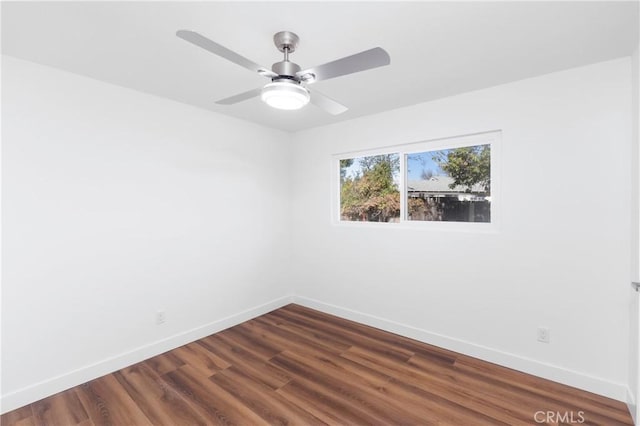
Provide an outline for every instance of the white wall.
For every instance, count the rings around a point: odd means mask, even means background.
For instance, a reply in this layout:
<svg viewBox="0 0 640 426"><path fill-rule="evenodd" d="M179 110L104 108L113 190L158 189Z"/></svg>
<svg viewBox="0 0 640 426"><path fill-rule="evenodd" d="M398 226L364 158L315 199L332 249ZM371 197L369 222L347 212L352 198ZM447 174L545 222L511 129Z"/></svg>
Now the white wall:
<svg viewBox="0 0 640 426"><path fill-rule="evenodd" d="M631 268L631 86L629 58L566 71L316 129L292 135L13 58L2 57L2 190L3 194L2 309L2 408L3 412L213 332L286 303L295 288L298 302L622 400L629 380L628 272ZM502 129L502 222L496 233L396 230L331 224L331 154L496 129ZM536 342L536 326L551 327L551 344ZM155 326L154 315L159 308L167 312L167 324Z"/></svg>
<svg viewBox="0 0 640 426"><path fill-rule="evenodd" d="M631 224L632 232L630 281L640 281L640 108L639 104L640 98L640 52L638 47L631 58L632 64L632 152L630 160L632 164L631 196L632 204ZM637 401L640 384L640 316L639 293L629 289L630 325L629 352L629 394L627 400L631 414L636 422L640 417Z"/></svg>
<svg viewBox="0 0 640 426"><path fill-rule="evenodd" d="M307 131L296 134L293 143L294 280L302 303L545 377L624 400L627 388L630 246L631 136L630 59L626 58L569 70ZM492 130L502 129L502 221L497 233L456 232L331 225L331 154ZM537 326L551 327L551 344L536 342Z"/></svg>
<svg viewBox="0 0 640 426"><path fill-rule="evenodd" d="M3 194L2 357L3 412L213 332L286 303L291 292L286 272L290 243L290 134L5 56L2 65L2 190ZM155 311L166 310L166 324L155 325Z"/></svg>

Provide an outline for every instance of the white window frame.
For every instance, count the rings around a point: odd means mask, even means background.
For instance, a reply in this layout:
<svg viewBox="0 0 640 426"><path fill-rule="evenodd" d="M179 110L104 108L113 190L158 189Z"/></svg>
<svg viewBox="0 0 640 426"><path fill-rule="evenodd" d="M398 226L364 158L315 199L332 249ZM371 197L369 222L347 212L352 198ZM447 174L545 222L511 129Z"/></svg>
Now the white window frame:
<svg viewBox="0 0 640 426"><path fill-rule="evenodd" d="M331 205L332 223L337 226L356 227L367 227L393 229L419 229L447 231L496 232L499 228L500 223L501 201L501 144L502 134L501 130L484 132L422 141L393 146L334 154L331 163L332 200ZM407 220L407 202L406 179L407 155L418 153L486 144L491 146L491 222L418 221ZM400 174L399 179L400 201L400 222L378 222L350 221L340 220L340 160L396 153L400 156Z"/></svg>

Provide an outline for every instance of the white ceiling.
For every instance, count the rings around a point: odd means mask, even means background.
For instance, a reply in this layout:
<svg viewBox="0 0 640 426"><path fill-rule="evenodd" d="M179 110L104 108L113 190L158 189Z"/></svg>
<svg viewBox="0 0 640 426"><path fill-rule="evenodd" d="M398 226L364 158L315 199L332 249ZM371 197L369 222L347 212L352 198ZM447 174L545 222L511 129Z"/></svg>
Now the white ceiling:
<svg viewBox="0 0 640 426"><path fill-rule="evenodd" d="M638 2L476 2L469 2L170 2L2 2L2 53L10 55L284 130L296 131L582 65L630 55L638 43ZM215 105L215 101L265 84L268 80L177 38L174 33L179 29L194 30L266 67L282 59L272 42L274 32L290 29L301 37L300 47L290 58L304 69L377 46L383 47L391 55L391 65L314 84L309 88L319 90L349 107L349 111L339 116L332 116L311 105L299 111L280 111L269 108L257 98L231 106Z"/></svg>

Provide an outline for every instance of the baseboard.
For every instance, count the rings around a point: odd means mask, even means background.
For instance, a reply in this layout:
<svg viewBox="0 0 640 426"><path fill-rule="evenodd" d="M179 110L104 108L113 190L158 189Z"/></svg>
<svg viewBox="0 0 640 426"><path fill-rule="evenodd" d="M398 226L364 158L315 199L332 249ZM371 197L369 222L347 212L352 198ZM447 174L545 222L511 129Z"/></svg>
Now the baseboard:
<svg viewBox="0 0 640 426"><path fill-rule="evenodd" d="M4 395L0 399L0 413L4 413L34 402L46 397L105 375L165 352L249 320L293 302L293 296L285 296L241 312L149 344L145 345L124 353L46 380Z"/></svg>
<svg viewBox="0 0 640 426"><path fill-rule="evenodd" d="M628 388L625 384L611 382L604 379L531 359L514 354L439 334L372 315L308 298L299 296L294 296L294 303L387 331L483 360L550 380L625 402Z"/></svg>
<svg viewBox="0 0 640 426"><path fill-rule="evenodd" d="M631 389L627 388L626 395L626 400L627 406L632 418L635 425L639 424L638 423L638 420L636 416L637 413L636 408L636 401L632 392Z"/></svg>
<svg viewBox="0 0 640 426"><path fill-rule="evenodd" d="M286 296L201 326L140 347L130 351L46 380L4 395L0 399L0 413L4 413L102 376L241 323L291 303L296 303L301 305L384 330L520 371L612 398L621 401L626 402L635 422L635 399L626 385L611 382L603 379L491 348L442 335L361 312L300 296Z"/></svg>

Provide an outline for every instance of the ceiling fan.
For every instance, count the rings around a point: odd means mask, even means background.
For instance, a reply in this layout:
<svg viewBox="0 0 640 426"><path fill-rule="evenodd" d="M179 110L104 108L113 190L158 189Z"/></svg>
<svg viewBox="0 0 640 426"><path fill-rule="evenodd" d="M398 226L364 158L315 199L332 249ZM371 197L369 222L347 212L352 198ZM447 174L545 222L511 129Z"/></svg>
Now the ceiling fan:
<svg viewBox="0 0 640 426"><path fill-rule="evenodd" d="M287 110L300 109L310 102L331 114L337 115L347 111L347 107L324 95L314 90L312 94L306 86L315 82L388 65L390 61L390 57L384 49L377 47L314 67L302 70L299 65L289 60L289 55L295 51L299 42L299 38L295 33L288 31L282 31L274 34L274 42L278 50L284 54L284 59L273 64L271 70L261 66L231 50L195 32L186 30L179 30L175 35L193 44L243 67L270 79L272 81L264 86L217 101L216 103L224 105L231 105L260 95L262 100L270 106L275 108Z"/></svg>

